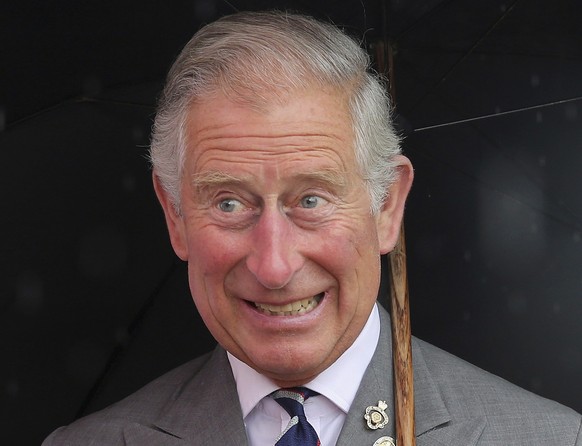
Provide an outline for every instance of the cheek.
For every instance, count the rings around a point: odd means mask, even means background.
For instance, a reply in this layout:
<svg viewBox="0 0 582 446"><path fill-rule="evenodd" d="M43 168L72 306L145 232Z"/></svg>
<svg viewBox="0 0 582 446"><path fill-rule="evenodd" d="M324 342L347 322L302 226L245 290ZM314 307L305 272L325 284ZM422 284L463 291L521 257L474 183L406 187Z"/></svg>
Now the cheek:
<svg viewBox="0 0 582 446"><path fill-rule="evenodd" d="M192 231L192 235L189 239L189 263L197 273L201 275L200 279L204 277L213 276L227 271L234 267L244 256L243 248L240 242L237 238L219 231L207 230Z"/></svg>
<svg viewBox="0 0 582 446"><path fill-rule="evenodd" d="M358 259L379 255L379 249L377 233L374 223L369 216L361 216L361 220L357 221L351 219L337 226L335 230L326 238L331 244L336 246L335 250L342 250L344 255L349 255L350 257Z"/></svg>
<svg viewBox="0 0 582 446"><path fill-rule="evenodd" d="M189 238L188 278L192 297L197 308L210 331L215 332L217 326L221 326L224 319L230 317L229 302L225 294L225 283L227 278L244 256L241 252L239 244L230 237L211 231L197 231L195 236Z"/></svg>
<svg viewBox="0 0 582 446"><path fill-rule="evenodd" d="M347 278L363 283L364 277L368 279L372 276L379 274L379 248L376 234L372 225L360 225L352 227L344 227L336 230L321 238L322 242L320 253L321 262L326 264L328 269L334 273L338 279Z"/></svg>
<svg viewBox="0 0 582 446"><path fill-rule="evenodd" d="M225 297L225 284L228 277L245 256L240 244L232 237L212 231L198 231L195 236L189 238L188 280L193 300L206 323L211 325L211 320L223 313L228 305L228 301Z"/></svg>

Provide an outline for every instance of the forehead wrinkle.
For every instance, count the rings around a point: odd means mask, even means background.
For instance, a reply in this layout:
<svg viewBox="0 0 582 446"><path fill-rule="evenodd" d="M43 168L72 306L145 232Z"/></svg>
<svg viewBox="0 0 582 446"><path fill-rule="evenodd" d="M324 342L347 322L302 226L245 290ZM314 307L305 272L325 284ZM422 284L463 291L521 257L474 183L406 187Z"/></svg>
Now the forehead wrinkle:
<svg viewBox="0 0 582 446"><path fill-rule="evenodd" d="M224 169L214 169L209 166L218 163L225 163L237 166L258 164L259 168L273 166L278 169L285 169L300 163L310 160L323 163L327 160L338 166L329 168L322 165L319 169L344 171L344 175L349 171L354 171L355 155L351 146L346 150L350 151L346 157L342 157L337 148L322 141L299 142L295 141L281 141L276 144L261 145L251 141L244 141L234 140L231 142L214 144L203 147L198 146L189 150L190 161L199 172ZM300 165L292 169L303 169ZM252 172L256 172L255 166ZM339 180L334 182L339 184Z"/></svg>
<svg viewBox="0 0 582 446"><path fill-rule="evenodd" d="M351 140L354 136L350 134L346 135L343 129L345 124L342 119L321 120L309 119L309 124L321 128L314 131L306 131L304 120L295 121L287 119L276 119L266 123L263 117L255 123L251 123L251 127L257 127L256 131L251 129L247 126L244 130L240 129L238 122L226 122L208 123L202 127L198 126L196 117L193 113L188 119L190 123L187 131L191 139L196 142L196 146L204 144L222 140L227 141L231 139L254 139L259 140L295 138L319 138L343 141L347 135ZM331 128L339 129L337 133L328 131Z"/></svg>
<svg viewBox="0 0 582 446"><path fill-rule="evenodd" d="M328 145L322 141L338 141L343 143L352 141L345 141L342 136L328 133L306 132L264 133L258 133L240 132L229 134L222 132L217 135L208 134L204 131L199 131L193 139L195 142L195 149L209 149L216 148L226 150L260 150L264 141L278 140L274 146L269 142L269 147L289 147L306 148L314 146L313 138L317 139L315 146L324 148ZM245 142L241 146L241 141Z"/></svg>

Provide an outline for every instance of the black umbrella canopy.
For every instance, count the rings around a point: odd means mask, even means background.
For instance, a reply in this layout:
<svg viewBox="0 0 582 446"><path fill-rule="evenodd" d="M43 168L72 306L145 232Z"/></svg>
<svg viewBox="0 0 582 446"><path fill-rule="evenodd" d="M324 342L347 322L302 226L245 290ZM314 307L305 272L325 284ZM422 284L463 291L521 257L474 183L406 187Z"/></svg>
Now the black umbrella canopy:
<svg viewBox="0 0 582 446"><path fill-rule="evenodd" d="M155 201L145 156L156 99L166 71L178 51L200 25L236 10L279 8L302 11L344 26L374 52L380 39L388 40L394 56L396 118L405 136L405 151L416 167L416 178L406 215L413 333L520 385L581 410L582 294L582 205L578 197L582 159L582 65L581 6L575 1L331 1L195 1L187 2L3 2L0 20L2 68L0 72L0 150L5 159L1 266L6 275L0 286L4 363L0 376L0 409L7 424L3 434L10 443L36 444L52 429L122 397L172 367L212 347L212 341L191 303L183 264L177 261L169 246L161 212Z"/></svg>
<svg viewBox="0 0 582 446"><path fill-rule="evenodd" d="M580 408L582 390L575 377L581 372L582 362L579 322L582 310L580 271L582 264L581 228L582 204L578 197L577 171L582 167L582 130L580 113L582 102L582 33L576 24L582 15L582 6L577 2L500 2L482 1L463 6L458 2L442 2L396 36L396 85L398 109L405 119L408 136L405 147L416 168L417 180L409 202L407 222L414 332L483 367L535 391Z"/></svg>

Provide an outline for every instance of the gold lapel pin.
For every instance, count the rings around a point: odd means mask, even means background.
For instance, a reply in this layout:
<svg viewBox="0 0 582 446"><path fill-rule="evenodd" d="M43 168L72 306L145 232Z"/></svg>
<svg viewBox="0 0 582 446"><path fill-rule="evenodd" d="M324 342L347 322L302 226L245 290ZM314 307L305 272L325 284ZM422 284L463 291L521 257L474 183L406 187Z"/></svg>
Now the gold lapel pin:
<svg viewBox="0 0 582 446"><path fill-rule="evenodd" d="M388 424L389 418L385 411L388 407L385 401L379 401L377 406L367 406L364 417L366 419L367 425L370 429L376 430L384 427ZM380 445L384 443L376 443ZM381 437L384 438L390 438L388 437Z"/></svg>
<svg viewBox="0 0 582 446"><path fill-rule="evenodd" d="M375 446L395 446L395 443L393 438L386 436L384 436L375 441L376 442L372 445Z"/></svg>

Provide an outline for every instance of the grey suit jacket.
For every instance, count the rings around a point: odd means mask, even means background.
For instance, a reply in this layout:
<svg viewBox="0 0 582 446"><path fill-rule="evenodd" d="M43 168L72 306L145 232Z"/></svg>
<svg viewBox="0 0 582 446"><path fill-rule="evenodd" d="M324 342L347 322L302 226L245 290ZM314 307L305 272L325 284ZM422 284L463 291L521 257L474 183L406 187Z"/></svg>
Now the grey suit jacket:
<svg viewBox="0 0 582 446"><path fill-rule="evenodd" d="M413 352L417 446L446 446L573 445L582 446L581 416L568 408L534 395L417 339L413 339ZM173 370L117 404L57 430L46 439L42 446L88 445L175 446L247 445L247 440L234 380L225 351L219 347L215 351ZM381 339L348 415L337 444L342 446L371 445L381 436L394 436L390 324L388 315L380 308L382 326ZM364 415L366 407L378 404L379 399L388 402L390 421L383 429L371 430L365 425Z"/></svg>

